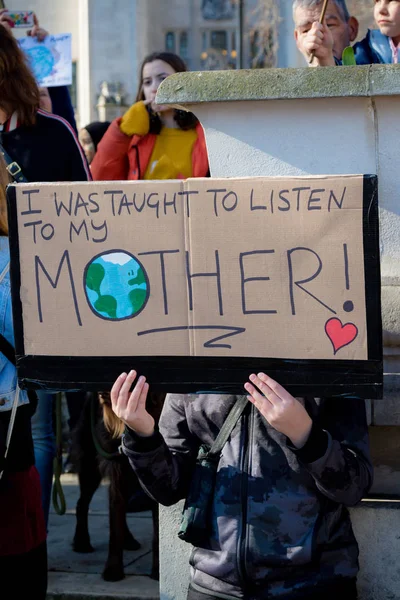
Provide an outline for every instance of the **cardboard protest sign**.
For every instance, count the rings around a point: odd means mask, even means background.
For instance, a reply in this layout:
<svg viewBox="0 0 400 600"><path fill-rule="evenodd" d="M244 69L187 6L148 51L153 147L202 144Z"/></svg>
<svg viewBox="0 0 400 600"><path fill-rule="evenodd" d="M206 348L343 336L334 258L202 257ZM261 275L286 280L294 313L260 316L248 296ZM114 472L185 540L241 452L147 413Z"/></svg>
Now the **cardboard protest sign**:
<svg viewBox="0 0 400 600"><path fill-rule="evenodd" d="M19 40L21 46L28 58L31 68L39 86L46 87L66 86L72 84L72 35L68 34L48 35L44 41L39 41L33 37L26 37Z"/></svg>
<svg viewBox="0 0 400 600"><path fill-rule="evenodd" d="M9 189L9 208L13 304L20 384L60 389L107 389L121 371L134 368L146 375L153 386L168 391L223 390L241 392L250 372L264 370L296 394L380 396L382 384L382 358L379 253L376 178L371 176L215 179L163 181L13 185Z"/></svg>

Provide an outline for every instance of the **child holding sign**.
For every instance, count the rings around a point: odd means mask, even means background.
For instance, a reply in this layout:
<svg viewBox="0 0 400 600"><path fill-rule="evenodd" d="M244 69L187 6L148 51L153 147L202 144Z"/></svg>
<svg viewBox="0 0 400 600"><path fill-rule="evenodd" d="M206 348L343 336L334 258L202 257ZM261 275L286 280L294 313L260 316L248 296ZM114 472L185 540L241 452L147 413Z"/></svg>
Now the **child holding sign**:
<svg viewBox="0 0 400 600"><path fill-rule="evenodd" d="M191 580L187 600L213 600L217 598L239 598L293 600L332 600L341 597L351 600L357 599L358 548L346 507L358 503L371 486L372 473L364 402L360 400L296 398L265 374L253 374L244 386L250 401L234 427L220 454L212 492L207 537L191 554ZM145 407L149 386L144 377L139 377L132 392L131 387L137 376L135 371L119 376L112 389L111 396L114 411L126 424L123 449L147 493L161 504L171 505L188 495L199 449L203 445L210 449L238 397L201 394L188 395L168 394L158 429Z"/></svg>

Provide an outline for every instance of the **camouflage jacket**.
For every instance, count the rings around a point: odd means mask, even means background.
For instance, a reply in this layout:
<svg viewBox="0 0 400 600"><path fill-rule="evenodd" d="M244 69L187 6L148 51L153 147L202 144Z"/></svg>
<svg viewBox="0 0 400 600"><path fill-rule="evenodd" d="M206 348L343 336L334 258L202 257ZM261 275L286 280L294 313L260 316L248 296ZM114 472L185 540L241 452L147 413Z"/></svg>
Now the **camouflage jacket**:
<svg viewBox="0 0 400 600"><path fill-rule="evenodd" d="M296 450L285 436L274 430L250 402L222 452L218 467L213 505L211 549L195 548L190 559L192 584L197 590L226 598L245 598L250 600L304 598L318 590L326 590L332 582L354 580L358 571L358 547L353 533L347 508L359 502L373 483L364 401L352 399L301 399L313 420L313 426L308 443L300 450ZM168 394L157 431L151 438L140 438L128 429L124 436L123 449L147 493L163 505L172 505L187 495L199 445L212 445L237 396Z"/></svg>

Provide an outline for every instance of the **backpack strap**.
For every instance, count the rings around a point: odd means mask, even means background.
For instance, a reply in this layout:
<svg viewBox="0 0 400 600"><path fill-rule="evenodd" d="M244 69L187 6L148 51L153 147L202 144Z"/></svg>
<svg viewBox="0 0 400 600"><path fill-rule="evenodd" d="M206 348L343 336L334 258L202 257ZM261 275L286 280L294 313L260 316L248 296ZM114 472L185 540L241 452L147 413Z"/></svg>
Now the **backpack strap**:
<svg viewBox="0 0 400 600"><path fill-rule="evenodd" d="M0 152L2 155L6 164L6 168L9 174L13 179L17 183L28 183L28 179L24 175L20 166L8 153L5 149L2 143L2 137L0 133Z"/></svg>
<svg viewBox="0 0 400 600"><path fill-rule="evenodd" d="M208 458L218 458L224 446L247 405L249 404L246 396L239 396L229 414L212 446L208 453Z"/></svg>

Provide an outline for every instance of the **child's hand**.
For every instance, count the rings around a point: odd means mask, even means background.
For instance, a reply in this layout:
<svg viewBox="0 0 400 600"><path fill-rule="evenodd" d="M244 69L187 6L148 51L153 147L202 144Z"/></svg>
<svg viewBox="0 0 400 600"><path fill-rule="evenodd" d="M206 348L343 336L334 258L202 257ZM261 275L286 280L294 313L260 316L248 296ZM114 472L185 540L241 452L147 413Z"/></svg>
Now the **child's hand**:
<svg viewBox="0 0 400 600"><path fill-rule="evenodd" d="M251 375L249 380L253 383L246 383L244 387L250 395L248 398L252 402L273 428L287 436L292 442L295 447L302 448L308 439L312 426L312 420L301 403L275 381L263 373L257 375ZM258 390L254 387L257 386Z"/></svg>
<svg viewBox="0 0 400 600"><path fill-rule="evenodd" d="M0 25L5 27L10 30L14 27L14 23L11 18L10 18L6 15L7 9L5 8L0 10Z"/></svg>
<svg viewBox="0 0 400 600"><path fill-rule="evenodd" d="M137 375L136 371L131 371L128 375L124 373L120 375L112 387L111 394L112 407L115 414L131 429L140 436L147 437L153 435L155 428L155 422L152 416L146 410L146 400L149 387L144 376L140 376L131 394L130 389Z"/></svg>
<svg viewBox="0 0 400 600"><path fill-rule="evenodd" d="M32 29L28 31L27 30L27 35L32 37L36 37L39 42L43 42L49 34L49 32L41 27L40 27L38 19L35 13L34 16L34 25Z"/></svg>
<svg viewBox="0 0 400 600"><path fill-rule="evenodd" d="M310 59L312 53L314 53L314 59L311 65L314 66L335 66L335 62L333 54L333 38L330 30L325 23L314 22L311 28L303 38L302 43L305 52Z"/></svg>

